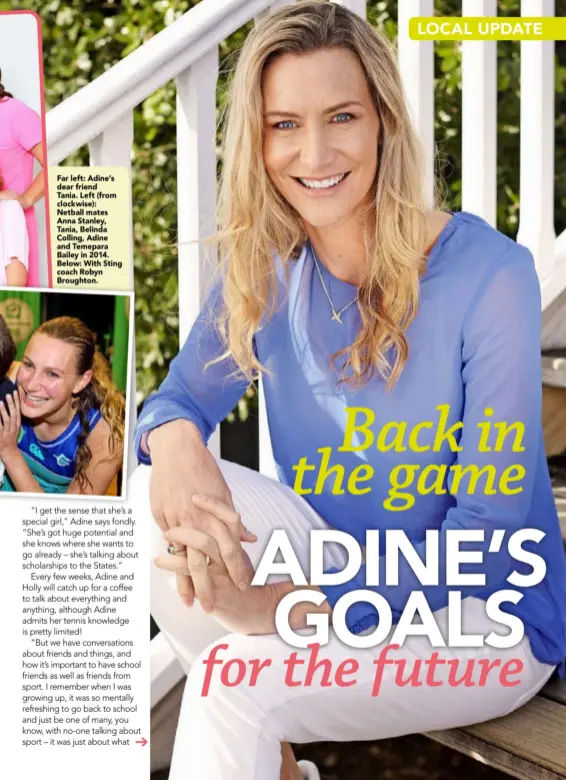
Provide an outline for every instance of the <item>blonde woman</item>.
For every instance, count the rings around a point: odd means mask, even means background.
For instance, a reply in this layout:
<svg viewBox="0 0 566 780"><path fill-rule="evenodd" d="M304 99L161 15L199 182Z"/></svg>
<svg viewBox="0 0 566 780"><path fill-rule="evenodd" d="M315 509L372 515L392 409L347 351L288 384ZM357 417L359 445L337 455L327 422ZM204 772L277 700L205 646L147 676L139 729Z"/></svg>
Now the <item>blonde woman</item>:
<svg viewBox="0 0 566 780"><path fill-rule="evenodd" d="M235 73L226 128L218 246L222 273L161 389L145 404L138 426L137 445L142 462L130 489L144 507L151 501L159 568L152 587L152 612L189 673L170 775L173 780L270 780L320 777L312 764L297 765L287 742L369 740L463 725L503 715L530 699L562 662L566 651L566 568L542 443L538 284L530 253L470 214L425 209L419 158L393 51L372 27L339 5L301 1L267 17L248 35ZM547 577L536 586L522 589L519 604L505 603L505 611L525 624L525 635L514 648L437 646L441 666L433 682L399 686L394 663L385 666L379 696L372 696L375 664L387 642L363 649L344 646L333 633L319 654L336 668L349 657L360 665L353 685L323 684L320 669L310 687L300 685L310 650L297 650L297 675L289 680L286 662L293 650L275 633L275 611L282 597L300 588L286 580L248 587L272 530L284 529L308 578L309 531L328 527L347 532L363 545L368 529L402 529L424 557L426 530L439 530L442 562L446 532L454 527L484 531L484 565L485 585L461 587L465 634L506 633L485 610L487 595L504 587L513 565L504 545L499 553L487 553L493 530L509 533L526 526L541 529L545 535L536 550L546 559ZM207 439L254 378L261 373L279 483L228 463L217 463L206 448ZM404 474L398 485L408 497L401 506L389 497L391 477L408 463L416 469L493 464L500 474L513 463L526 471L521 487L507 495L479 484L474 493L451 494L449 481L428 483L420 495ZM400 563L399 585L366 586L387 601L397 622L413 590L423 590L443 637L447 641L449 589L443 568L437 585L421 586L409 564ZM449 664L473 659L496 665L515 659L522 671L510 686L490 676L485 685L450 685ZM349 584L315 586L322 604L300 603L291 613L291 628L302 631L311 612L328 621L340 596L366 588L365 565ZM205 660L219 643L221 660L270 661L252 685L223 686L216 666L207 696ZM525 433L518 451L481 451L478 425L492 414L494 420L520 421ZM374 632L380 618L372 605L360 600L349 608L345 621L353 637ZM408 663L429 659L434 649L426 636L413 635L392 656ZM327 572L344 568L344 549L338 544L328 548ZM378 448L374 437L391 421L401 421ZM409 445L399 436L416 428L419 434ZM360 410L354 429L346 424L353 408Z"/></svg>

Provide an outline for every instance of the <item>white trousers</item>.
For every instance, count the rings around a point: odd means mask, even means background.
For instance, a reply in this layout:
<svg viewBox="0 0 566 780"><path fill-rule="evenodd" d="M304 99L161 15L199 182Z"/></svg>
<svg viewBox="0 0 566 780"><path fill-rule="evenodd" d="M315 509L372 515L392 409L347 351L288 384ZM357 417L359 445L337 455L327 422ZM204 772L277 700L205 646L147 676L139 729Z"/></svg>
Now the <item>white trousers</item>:
<svg viewBox="0 0 566 780"><path fill-rule="evenodd" d="M296 742L373 740L471 724L502 716L524 704L545 684L554 669L534 659L526 636L515 648L500 651L491 647L438 649L440 659L459 660L458 679L464 674L466 661L475 659L500 660L500 669L509 659L519 659L524 665L519 684L510 688L501 685L497 672L490 674L483 688L448 685L449 664L438 667L434 678L443 685L399 686L395 679L397 666L385 665L379 694L372 697L377 659L388 640L372 649L357 650L343 645L331 631L329 644L320 648L318 659L330 659L334 671L345 659L354 658L360 666L350 687L321 686L321 671L317 672L310 687L285 685L285 661L293 650L276 635L252 636L229 634L196 604L188 609L177 596L174 575L152 567L151 613L173 648L188 675L176 737L170 780L279 780L281 763L280 741ZM255 567L273 530L284 528L308 577L309 530L328 527L309 505L289 488L252 471L224 461L220 465L244 524L259 537L257 543L244 545ZM228 688L220 682L219 666L215 666L207 696L202 695L206 669L203 661L220 642L229 646L218 653L220 659L271 659L271 666L261 671L253 687L244 683ZM141 511L153 528L152 557L164 551L165 545L159 529L150 516L148 495L150 468L141 466L133 476L129 491ZM484 601L470 597L463 602L463 631L487 636L493 629L501 635L502 627L486 618ZM404 678L408 677L416 661L429 658L434 650L426 636L409 637L400 650L388 652L391 659L406 659ZM330 565L343 566L343 549L337 546L329 551ZM443 638L447 637L447 609L434 613ZM311 650L296 650L300 659L308 659ZM479 667L474 673L474 680L479 680Z"/></svg>

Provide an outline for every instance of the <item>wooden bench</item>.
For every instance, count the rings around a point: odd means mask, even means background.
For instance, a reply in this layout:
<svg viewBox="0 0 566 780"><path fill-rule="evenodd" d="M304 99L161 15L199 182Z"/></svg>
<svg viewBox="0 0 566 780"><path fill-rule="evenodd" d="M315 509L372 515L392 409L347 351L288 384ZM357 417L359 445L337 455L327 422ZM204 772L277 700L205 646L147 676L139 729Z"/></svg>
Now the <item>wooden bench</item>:
<svg viewBox="0 0 566 780"><path fill-rule="evenodd" d="M428 732L426 736L521 780L557 780L566 778L566 680L554 680L545 687L542 692L517 711L505 717L468 727L443 731Z"/></svg>
<svg viewBox="0 0 566 780"><path fill-rule="evenodd" d="M426 736L521 780L558 780L566 777L566 677L563 681L553 680L535 697L526 705L510 715L484 723L459 729L429 732ZM554 490L563 537L566 541L566 487L560 486Z"/></svg>

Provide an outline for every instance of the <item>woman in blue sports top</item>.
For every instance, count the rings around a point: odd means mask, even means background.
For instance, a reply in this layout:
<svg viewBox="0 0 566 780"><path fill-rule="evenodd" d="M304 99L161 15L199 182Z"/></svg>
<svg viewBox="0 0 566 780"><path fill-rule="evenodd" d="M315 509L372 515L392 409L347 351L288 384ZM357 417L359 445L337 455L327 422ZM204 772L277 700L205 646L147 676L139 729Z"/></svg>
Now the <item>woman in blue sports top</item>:
<svg viewBox="0 0 566 780"><path fill-rule="evenodd" d="M43 323L33 334L27 346L16 376L17 390L0 405L0 456L6 471L2 487L3 491L89 494L104 495L122 463L124 430L124 398L111 381L108 364L96 348L94 335L81 320L70 317L60 317Z"/></svg>
<svg viewBox="0 0 566 780"><path fill-rule="evenodd" d="M335 2L296 2L264 17L247 36L234 76L225 131L218 244L222 273L164 382L140 413L136 441L141 462L129 490L154 530L158 567L152 579L151 612L188 673L170 780L293 780L319 777L313 765L297 766L287 742L370 740L460 726L501 716L525 703L542 686L566 655L566 565L545 456L541 426L540 297L531 253L472 214L427 209L419 156L394 52L370 25ZM275 614L282 597L305 599L298 577L247 587L274 530L284 530L308 582L310 531L334 528L364 545L367 532L402 531L416 549L412 565L401 556L397 581L384 581L385 559L373 546L348 582L337 581L346 563L342 545L327 544L323 580L308 586L313 602L298 603L289 615L292 629L333 624L319 655L335 673L318 668L311 683L305 681L311 651L291 648L276 631ZM216 461L205 442L260 372L278 481L237 466ZM547 569L543 580L523 588L514 577L517 599L501 606L509 623L525 629L508 648L500 638L508 633L486 607L490 595L505 589L515 566L506 546L510 535L527 527L542 537L535 547ZM424 597L439 632L428 636L419 623L380 668L381 628L407 629L415 596ZM467 585L454 587L445 553L450 539L462 529L474 533L473 553L484 563L466 565ZM428 539L439 540L439 574L423 587L413 569L416 559L432 561ZM513 680L478 679L479 661L493 669L509 664L521 670ZM502 446L480 440L490 422L513 426ZM485 478L492 471L522 476L505 487ZM455 469L484 476L456 489ZM476 664L474 679L461 683L468 663ZM461 601L464 640L459 640L458 629L458 597ZM373 689L376 667L383 672L378 696ZM426 672L435 649L440 669ZM358 671L340 679L346 660ZM345 620L351 646L339 641ZM391 615L376 612L376 603L388 606Z"/></svg>

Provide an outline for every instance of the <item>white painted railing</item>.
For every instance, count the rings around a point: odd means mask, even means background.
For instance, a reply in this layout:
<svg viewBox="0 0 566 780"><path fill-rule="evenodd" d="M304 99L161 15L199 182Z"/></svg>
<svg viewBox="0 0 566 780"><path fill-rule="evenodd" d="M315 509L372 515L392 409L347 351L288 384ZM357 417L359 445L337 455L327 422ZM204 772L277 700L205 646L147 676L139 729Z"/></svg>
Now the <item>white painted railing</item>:
<svg viewBox="0 0 566 780"><path fill-rule="evenodd" d="M202 246L187 242L209 233L214 226L215 170L214 134L218 44L245 23L294 0L205 0L48 114L47 123L49 163L53 165L84 144L89 142L92 163L130 166L133 110L159 87L174 79L177 89L178 189L180 327L182 339L187 334L199 305L206 275ZM566 287L564 237L556 241L553 220L553 113L553 42L525 42L521 44L521 202L519 240L534 252L543 290L544 308ZM479 214L494 225L496 204L496 44L491 42L466 42L462 44L463 60L463 136L462 155L463 177L463 207ZM409 15L433 15L435 0L414 0L399 4L399 63L411 112L424 149L427 196L432 200L434 147L433 43L409 40L407 31ZM496 15L496 0L463 0L463 15ZM553 15L555 0L522 0L522 15ZM366 0L344 0L340 3L364 16Z"/></svg>
<svg viewBox="0 0 566 780"><path fill-rule="evenodd" d="M462 209L481 215L491 224L495 226L497 201L496 186L497 171L496 163L497 127L497 81L496 42L467 41L462 43ZM497 0L463 0L462 16L497 16Z"/></svg>
<svg viewBox="0 0 566 780"><path fill-rule="evenodd" d="M551 281L556 266L554 217L554 41L523 41L521 45L521 136L520 183L521 213L518 240L529 247L535 255L540 278L543 283ZM523 15L534 16L554 16L554 0L522 0L521 9Z"/></svg>
<svg viewBox="0 0 566 780"><path fill-rule="evenodd" d="M47 114L48 161L53 166L85 144L89 145L91 164L131 166L134 109L156 90L174 79L177 91L178 262L181 340L185 338L198 311L208 273L203 245L193 241L213 233L216 190L215 108L219 43L243 25L295 0L205 0L88 85ZM553 44L545 42L521 43L521 203L519 239L534 252L543 292L543 308L548 306L566 287L566 232L555 239L553 216L554 141ZM496 44L489 42L467 42L463 44L463 207L496 224ZM405 0L399 3L399 62L410 110L424 150L426 190L429 202L433 197L434 135L433 43L410 41L407 31L409 15L432 16L435 0ZM180 669L162 641L154 642L152 656L153 704L179 679ZM263 402L260 406L260 462L263 472L274 471ZM463 0L463 15L496 15L496 0ZM552 15L554 0L522 0L523 16ZM365 17L365 0L341 0L341 4ZM211 445L218 452L218 439Z"/></svg>
<svg viewBox="0 0 566 780"><path fill-rule="evenodd" d="M413 41L408 36L409 18L416 16L432 16L434 11L434 0L415 0L410 3L399 3L398 30L398 44L399 66L413 123L421 141L424 157L425 195L430 206L433 202L434 190L434 98L433 79L434 75L433 60L433 41Z"/></svg>

